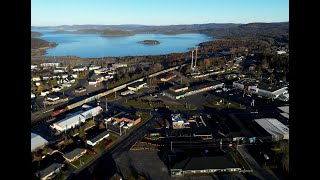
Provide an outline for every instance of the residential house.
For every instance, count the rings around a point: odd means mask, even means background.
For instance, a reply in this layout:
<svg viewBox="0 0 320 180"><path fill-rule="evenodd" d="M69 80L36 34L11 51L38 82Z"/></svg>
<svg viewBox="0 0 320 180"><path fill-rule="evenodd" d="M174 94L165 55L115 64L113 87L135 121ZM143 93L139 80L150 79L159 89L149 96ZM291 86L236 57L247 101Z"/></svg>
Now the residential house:
<svg viewBox="0 0 320 180"><path fill-rule="evenodd" d="M72 151L65 154L63 156L68 162L72 162L72 161L76 160L82 156L87 152L87 150L83 148L77 148L73 150Z"/></svg>
<svg viewBox="0 0 320 180"><path fill-rule="evenodd" d="M128 89L133 91L137 91L142 88L146 85L147 85L147 83L142 81L137 81L139 82L136 82L132 84L128 85Z"/></svg>
<svg viewBox="0 0 320 180"><path fill-rule="evenodd" d="M64 164L58 163L54 163L52 164L46 168L42 170L37 172L36 174L41 180L52 179L52 177L56 174L60 172L61 168L65 167L64 166Z"/></svg>
<svg viewBox="0 0 320 180"><path fill-rule="evenodd" d="M104 131L99 134L88 140L87 139L87 144L93 146L94 146L104 139L105 138L109 137L109 134L106 130Z"/></svg>

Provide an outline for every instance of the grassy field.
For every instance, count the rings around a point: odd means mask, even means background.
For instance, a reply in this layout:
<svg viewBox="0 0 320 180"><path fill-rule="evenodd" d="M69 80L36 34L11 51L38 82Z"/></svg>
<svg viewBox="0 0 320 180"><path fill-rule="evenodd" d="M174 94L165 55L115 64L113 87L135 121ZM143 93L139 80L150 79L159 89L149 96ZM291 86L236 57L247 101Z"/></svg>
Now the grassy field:
<svg viewBox="0 0 320 180"><path fill-rule="evenodd" d="M221 101L212 101L204 104L204 106L206 106L210 108L221 109L227 108L238 109L246 109L246 106L244 105L242 105L233 101L225 99L223 99L221 103Z"/></svg>
<svg viewBox="0 0 320 180"><path fill-rule="evenodd" d="M150 103L139 101L130 100L126 102L122 105L129 106L131 106L140 108L149 109L158 108L167 106L172 110L194 110L198 108L196 107L191 105L190 108L190 109L184 105L165 104L165 105L160 104L156 103Z"/></svg>

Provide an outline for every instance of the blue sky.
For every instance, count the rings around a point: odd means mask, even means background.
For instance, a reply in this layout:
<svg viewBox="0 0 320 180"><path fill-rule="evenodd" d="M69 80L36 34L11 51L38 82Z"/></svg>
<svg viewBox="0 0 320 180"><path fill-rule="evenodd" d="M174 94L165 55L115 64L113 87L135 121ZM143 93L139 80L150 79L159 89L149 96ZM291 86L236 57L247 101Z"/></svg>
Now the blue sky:
<svg viewBox="0 0 320 180"><path fill-rule="evenodd" d="M83 24L104 24L108 25L129 24L160 25L183 24L221 23L240 23L263 22L284 22L289 21L289 0L31 0L31 25L36 26L45 26Z"/></svg>

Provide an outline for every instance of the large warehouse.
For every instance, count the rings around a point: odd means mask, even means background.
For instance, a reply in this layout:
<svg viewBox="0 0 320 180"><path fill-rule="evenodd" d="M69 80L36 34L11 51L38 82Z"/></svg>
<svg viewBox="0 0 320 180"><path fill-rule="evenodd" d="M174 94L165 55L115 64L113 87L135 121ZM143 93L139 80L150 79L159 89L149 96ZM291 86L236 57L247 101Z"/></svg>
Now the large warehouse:
<svg viewBox="0 0 320 180"><path fill-rule="evenodd" d="M42 137L41 136L34 133L31 133L31 152L32 152L39 149L40 148L44 147L48 142L47 140L46 140Z"/></svg>
<svg viewBox="0 0 320 180"><path fill-rule="evenodd" d="M80 111L71 116L65 118L55 123L51 126L52 128L57 130L58 131L64 131L73 128L81 123L85 122L88 119L101 113L103 110L100 106L96 106L98 107L95 107L86 111Z"/></svg>
<svg viewBox="0 0 320 180"><path fill-rule="evenodd" d="M283 139L289 139L289 128L276 119L272 118L264 118L260 119L255 119L254 121L262 128L271 135L273 140L276 141Z"/></svg>
<svg viewBox="0 0 320 180"><path fill-rule="evenodd" d="M198 81L200 82L195 82L195 84L190 85L190 87L185 89L184 91L176 91L175 88L173 90L172 88L167 90L163 92L163 94L175 99L180 99L187 96L193 95L198 93L212 90L223 87L224 83L217 81L206 81L202 82Z"/></svg>

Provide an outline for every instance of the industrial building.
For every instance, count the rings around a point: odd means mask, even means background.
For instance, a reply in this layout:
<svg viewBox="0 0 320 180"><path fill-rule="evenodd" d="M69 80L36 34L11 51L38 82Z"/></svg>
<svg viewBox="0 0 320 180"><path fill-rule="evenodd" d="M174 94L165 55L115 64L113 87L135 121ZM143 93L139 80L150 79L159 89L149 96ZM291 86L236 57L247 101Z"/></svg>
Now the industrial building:
<svg viewBox="0 0 320 180"><path fill-rule="evenodd" d="M258 84L255 80L249 79L241 79L243 80L234 81L233 83L233 87L238 88L236 89L247 90L251 90L256 91L256 89L258 85Z"/></svg>
<svg viewBox="0 0 320 180"><path fill-rule="evenodd" d="M55 174L60 172L61 168L64 167L64 164L58 163L54 163L52 164L46 168L42 170L37 172L36 175L42 180L51 179Z"/></svg>
<svg viewBox="0 0 320 180"><path fill-rule="evenodd" d="M178 92L184 91L188 90L188 86L181 84L182 85L177 85L169 88L169 90L170 90L177 93Z"/></svg>
<svg viewBox="0 0 320 180"><path fill-rule="evenodd" d="M133 91L137 91L145 86L147 83L142 81L137 81L139 82L136 82L132 84L128 85L128 89Z"/></svg>
<svg viewBox="0 0 320 180"><path fill-rule="evenodd" d="M34 133L31 133L31 152L35 151L42 148L49 143L48 142L48 141L39 135Z"/></svg>
<svg viewBox="0 0 320 180"><path fill-rule="evenodd" d="M104 139L105 138L109 137L109 133L106 131L104 131L94 137L88 140L87 139L87 144L93 146L94 146Z"/></svg>
<svg viewBox="0 0 320 180"><path fill-rule="evenodd" d="M224 83L216 81L204 81L206 82L201 82L196 84L190 85L187 90L182 91L171 89L169 89L163 92L163 94L175 99L179 99L202 92L208 91L223 87Z"/></svg>
<svg viewBox="0 0 320 180"><path fill-rule="evenodd" d="M288 121L289 119L289 106L282 106L277 108L280 110L280 114L284 119Z"/></svg>
<svg viewBox="0 0 320 180"><path fill-rule="evenodd" d="M197 174L204 174L222 172L238 172L242 170L242 169L228 153L219 152L213 149L208 148L204 150L202 149L185 152L178 152L174 153L170 159L169 163L171 177L180 177Z"/></svg>
<svg viewBox="0 0 320 180"><path fill-rule="evenodd" d="M284 94L288 92L286 87L277 86L264 83L259 83L257 89L257 94L264 97L271 98L275 98L280 97L278 96Z"/></svg>
<svg viewBox="0 0 320 180"><path fill-rule="evenodd" d="M176 77L178 75L171 73L166 73L162 75L159 76L161 76L160 79L161 82L166 82Z"/></svg>
<svg viewBox="0 0 320 180"><path fill-rule="evenodd" d="M278 141L284 139L289 139L289 128L276 119L272 118L264 118L260 119L255 119L254 122L258 124L261 130L262 129L266 131L266 132L272 136L273 141Z"/></svg>
<svg viewBox="0 0 320 180"><path fill-rule="evenodd" d="M79 111L73 115L69 117L67 117L55 123L52 124L54 125L51 125L52 128L57 130L58 131L64 131L75 127L84 122L88 119L101 113L103 110L100 106L96 106L98 107L95 107L86 111Z"/></svg>

